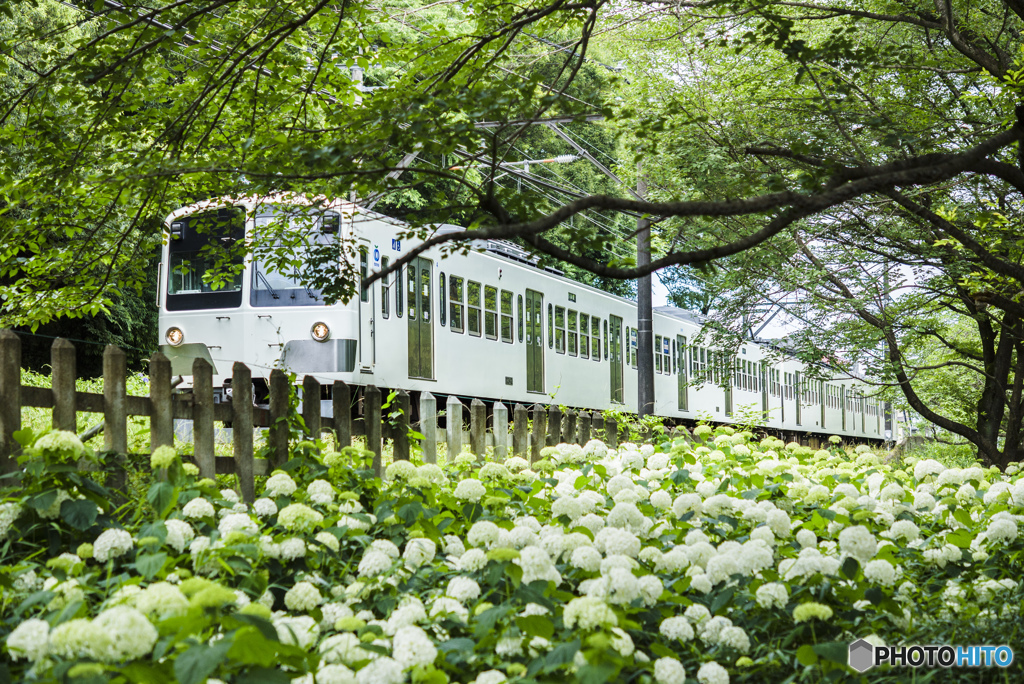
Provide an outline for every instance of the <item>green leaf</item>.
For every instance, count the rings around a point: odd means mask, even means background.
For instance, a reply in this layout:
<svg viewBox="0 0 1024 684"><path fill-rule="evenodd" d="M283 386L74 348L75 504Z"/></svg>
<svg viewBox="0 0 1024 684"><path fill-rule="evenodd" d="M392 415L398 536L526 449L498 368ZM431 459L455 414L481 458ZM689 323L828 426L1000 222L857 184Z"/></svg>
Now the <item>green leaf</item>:
<svg viewBox="0 0 1024 684"><path fill-rule="evenodd" d="M203 644L196 644L178 656L174 664L174 673L180 684L202 684L215 670L225 658L226 654L233 647L234 639L223 639L210 646Z"/></svg>
<svg viewBox="0 0 1024 684"><path fill-rule="evenodd" d="M161 668L139 661L135 661L126 665L120 669L120 673L126 677L131 682L136 682L140 684L169 684L173 681L168 672Z"/></svg>
<svg viewBox="0 0 1024 684"><path fill-rule="evenodd" d="M733 586L718 593L715 597L710 607L710 610L713 615L717 613L720 609L727 605L734 595L735 589Z"/></svg>
<svg viewBox="0 0 1024 684"><path fill-rule="evenodd" d="M844 562L841 569L844 575L851 580L855 578L860 567L859 561L852 557L848 557Z"/></svg>
<svg viewBox="0 0 1024 684"><path fill-rule="evenodd" d="M54 504L57 496L57 489L52 489L32 496L25 500L26 505L39 511L44 511Z"/></svg>
<svg viewBox="0 0 1024 684"><path fill-rule="evenodd" d="M826 660L844 665L848 664L849 648L849 642L827 642L813 645L813 649L814 653Z"/></svg>
<svg viewBox="0 0 1024 684"><path fill-rule="evenodd" d="M969 531L961 529L946 535L946 541L960 548L964 549L969 548L973 540L973 536Z"/></svg>
<svg viewBox="0 0 1024 684"><path fill-rule="evenodd" d="M491 632L492 632L497 621L511 610L511 606L495 606L483 612L478 618L476 628L474 632L474 637L479 640Z"/></svg>
<svg viewBox="0 0 1024 684"><path fill-rule="evenodd" d="M235 681L241 684L288 684L293 680L287 673L275 668L251 668L248 672L235 678Z"/></svg>
<svg viewBox="0 0 1024 684"><path fill-rule="evenodd" d="M603 684L611 680L616 674L616 668L609 665L590 665L588 664L578 670L575 681L585 684Z"/></svg>
<svg viewBox="0 0 1024 684"><path fill-rule="evenodd" d="M152 485L147 494L147 500L162 519L168 510L176 503L177 497L175 490L168 482L157 482Z"/></svg>
<svg viewBox="0 0 1024 684"><path fill-rule="evenodd" d="M136 570L146 578L150 579L157 574L166 562L167 558L167 553L160 552L153 554L142 554L137 557L135 563Z"/></svg>
<svg viewBox="0 0 1024 684"><path fill-rule="evenodd" d="M520 630L525 634L529 636L538 636L550 640L554 632L554 626L552 622L549 618L538 615L532 615L524 617L517 617L515 621Z"/></svg>
<svg viewBox="0 0 1024 684"><path fill-rule="evenodd" d="M84 531L91 527L95 522L99 514L99 510L95 503L87 499L85 500L67 500L62 502L60 510L61 518L69 525L75 529Z"/></svg>
<svg viewBox="0 0 1024 684"><path fill-rule="evenodd" d="M813 645L806 644L797 649L796 656L800 663L806 666L815 665L818 661L818 656Z"/></svg>

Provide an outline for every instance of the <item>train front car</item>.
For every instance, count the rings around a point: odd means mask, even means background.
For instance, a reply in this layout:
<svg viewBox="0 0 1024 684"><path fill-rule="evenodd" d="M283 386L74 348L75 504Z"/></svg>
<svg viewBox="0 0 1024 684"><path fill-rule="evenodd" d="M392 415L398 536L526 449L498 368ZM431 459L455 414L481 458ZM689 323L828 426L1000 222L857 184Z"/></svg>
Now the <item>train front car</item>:
<svg viewBox="0 0 1024 684"><path fill-rule="evenodd" d="M271 370L278 366L350 380L356 367L359 334L359 297L353 297L350 303L327 306L321 290L309 285L303 270L314 266L327 272L340 273L346 257L342 247L351 234L351 206L333 202L327 209L297 202L242 200L229 203L209 201L181 209L168 217L158 293L162 350L171 360L173 374L184 376L184 387L190 386L194 359L203 357L213 365L215 391L230 383L233 362L242 361L251 369L259 404ZM253 250L256 235L270 248ZM332 263L324 263L328 254L334 254Z"/></svg>

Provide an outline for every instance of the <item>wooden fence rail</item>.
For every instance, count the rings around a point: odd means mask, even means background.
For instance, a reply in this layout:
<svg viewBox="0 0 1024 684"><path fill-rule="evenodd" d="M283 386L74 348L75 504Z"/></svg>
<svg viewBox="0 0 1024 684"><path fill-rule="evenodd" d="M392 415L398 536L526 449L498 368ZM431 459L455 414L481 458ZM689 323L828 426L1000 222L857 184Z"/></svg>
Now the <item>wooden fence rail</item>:
<svg viewBox="0 0 1024 684"><path fill-rule="evenodd" d="M159 351L149 361L149 397L129 396L126 389L127 378L126 357L120 348L108 344L103 355L103 394L76 391L76 348L65 339L56 339L51 348L51 388L21 385L21 339L10 330L0 330L0 474L16 471L19 446L12 434L21 429L22 407L52 408L52 428L75 432L78 413L102 413L103 450L121 458L128 452L128 416L142 416L150 418L150 451L164 445L174 446L174 420L192 420L193 457L202 477L236 473L243 500L254 501L255 476L268 473L288 460L290 384L284 371L274 368L269 377L269 407L253 405L252 384L251 370L241 362L233 364L230 401L215 403L212 366L202 358L194 361L192 392L173 392L170 361ZM515 404L509 435L509 409L499 401L491 407L491 430L487 426L487 406L477 398L470 403L468 439L462 428L466 406L456 396L447 396L444 438L450 454L462 453L464 443L481 460L490 442L497 460L504 460L509 453L537 461L542 447L564 441L585 444L593 433L614 445L618 436L616 421L539 404L529 408ZM301 384L303 403L301 414L306 438L319 438L325 431L333 434L337 449L350 445L354 434L364 435L376 474L382 474L383 436L391 436L396 459L409 459L410 447L408 435L411 428L424 436L420 443L426 462L436 463L439 430L436 398L426 391L419 395L419 422L410 425L411 401L407 392L398 391L395 402L397 418L383 415L381 389L371 385L362 391L362 420L352 421L352 389L342 381L332 382L332 417L321 416L320 381L307 374ZM214 450L216 422L232 425L233 457L217 457ZM267 428L267 459L255 458L253 431L239 427Z"/></svg>

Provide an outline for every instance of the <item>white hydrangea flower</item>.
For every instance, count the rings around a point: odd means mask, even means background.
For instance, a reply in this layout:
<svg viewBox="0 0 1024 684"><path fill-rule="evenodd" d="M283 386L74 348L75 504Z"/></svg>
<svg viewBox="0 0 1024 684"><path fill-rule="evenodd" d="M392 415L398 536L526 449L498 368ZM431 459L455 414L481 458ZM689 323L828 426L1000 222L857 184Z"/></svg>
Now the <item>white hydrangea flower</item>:
<svg viewBox="0 0 1024 684"><path fill-rule="evenodd" d="M460 576L456 576L450 580L446 590L446 595L463 603L478 598L481 592L479 584L471 578Z"/></svg>
<svg viewBox="0 0 1024 684"><path fill-rule="evenodd" d="M412 568L417 568L426 563L432 561L436 554L436 545L432 540L424 538L414 538L407 541L405 551L403 555L406 565Z"/></svg>
<svg viewBox="0 0 1024 684"><path fill-rule="evenodd" d="M684 684L686 677L685 669L681 663L677 659L669 657L663 657L654 662L654 677L657 684Z"/></svg>
<svg viewBox="0 0 1024 684"><path fill-rule="evenodd" d="M480 546L489 547L499 540L500 528L492 522L488 521L478 521L471 526L466 539L471 546Z"/></svg>
<svg viewBox="0 0 1024 684"><path fill-rule="evenodd" d="M280 559L288 561L300 558L305 557L307 549L304 540L296 537L292 537L284 540L277 545L277 552Z"/></svg>
<svg viewBox="0 0 1024 684"><path fill-rule="evenodd" d="M602 599L586 596L570 600L563 610L563 621L566 627L570 629L577 626L581 629L591 629L601 627L612 627L617 626L617 618L611 608Z"/></svg>
<svg viewBox="0 0 1024 684"><path fill-rule="evenodd" d="M485 552L480 549L469 549L460 557L457 565L459 570L465 572L474 572L482 569L487 563L487 557Z"/></svg>
<svg viewBox="0 0 1024 684"><path fill-rule="evenodd" d="M887 587L893 586L899 578L902 573L899 567L892 564L886 560L879 559L870 561L863 566L863 571L866 579L874 583Z"/></svg>
<svg viewBox="0 0 1024 684"><path fill-rule="evenodd" d="M124 606L116 606L100 613L94 621L95 626L112 635L114 644L114 661L124 661L142 658L151 652L158 638L158 632L142 612L135 608Z"/></svg>
<svg viewBox="0 0 1024 684"><path fill-rule="evenodd" d="M432 664L437 656L437 650L433 643L424 630L417 626L411 625L400 628L396 631L393 638L393 653L396 660L406 669L418 666L427 666Z"/></svg>
<svg viewBox="0 0 1024 684"><path fill-rule="evenodd" d="M695 635L694 630L689 621L684 616L673 616L662 621L659 628L660 633L667 638L684 642L691 641Z"/></svg>
<svg viewBox="0 0 1024 684"><path fill-rule="evenodd" d="M297 490L297 486L294 480L286 473L280 472L276 472L268 479L264 488L264 493L266 497L273 497L290 496Z"/></svg>
<svg viewBox="0 0 1024 684"><path fill-rule="evenodd" d="M766 609L773 608L784 609L789 600L789 593L786 584L772 582L761 585L755 592L756 600L759 606Z"/></svg>
<svg viewBox="0 0 1024 684"><path fill-rule="evenodd" d="M50 627L47 621L35 618L30 618L20 623L8 636L6 640L6 645L9 653L15 661L24 658L36 663L46 657L49 653L49 641Z"/></svg>
<svg viewBox="0 0 1024 684"><path fill-rule="evenodd" d="M388 554L382 551L371 548L365 552L358 566L357 571L360 578L374 578L391 569L393 560Z"/></svg>
<svg viewBox="0 0 1024 684"><path fill-rule="evenodd" d="M843 529L839 535L839 545L844 554L854 557L863 565L873 558L877 551L878 546L876 538L868 528L863 526L854 526Z"/></svg>
<svg viewBox="0 0 1024 684"><path fill-rule="evenodd" d="M479 674L473 682L472 684L502 684L508 680L505 674L498 670L487 670Z"/></svg>
<svg viewBox="0 0 1024 684"><path fill-rule="evenodd" d="M320 632L319 626L313 618L308 616L282 616L274 618L273 623L278 635L279 641L289 645L297 646L303 650L307 650L316 643Z"/></svg>
<svg viewBox="0 0 1024 684"><path fill-rule="evenodd" d="M131 534L122 529L114 528L108 528L97 538L93 545L95 559L103 564L109 559L117 558L125 554L133 548L134 544Z"/></svg>
<svg viewBox="0 0 1024 684"><path fill-rule="evenodd" d="M215 516L215 510L213 504L202 497L196 497L185 504L182 510L183 515L188 518L195 519L207 518Z"/></svg>
<svg viewBox="0 0 1024 684"><path fill-rule="evenodd" d="M697 675L697 679L700 684L729 684L730 679L726 669L713 660L702 665L699 669Z"/></svg>
<svg viewBox="0 0 1024 684"><path fill-rule="evenodd" d="M487 492L486 488L479 479L472 478L467 478L460 481L453 492L455 497L461 500L473 503L478 503Z"/></svg>
<svg viewBox="0 0 1024 684"><path fill-rule="evenodd" d="M298 612L309 612L316 608L322 601L322 596L317 588L311 583L307 581L300 581L287 591L284 598L286 607L290 610Z"/></svg>

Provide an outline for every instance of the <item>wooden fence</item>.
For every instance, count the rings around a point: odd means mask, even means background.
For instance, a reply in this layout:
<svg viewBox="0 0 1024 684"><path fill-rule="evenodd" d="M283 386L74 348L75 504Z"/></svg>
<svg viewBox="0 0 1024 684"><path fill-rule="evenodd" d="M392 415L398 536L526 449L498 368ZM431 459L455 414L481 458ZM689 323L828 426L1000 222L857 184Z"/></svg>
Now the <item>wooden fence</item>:
<svg viewBox="0 0 1024 684"><path fill-rule="evenodd" d="M269 408L254 406L251 391L236 391L252 387L252 371L242 363L233 364L230 401L214 403L213 367L202 358L194 361L192 393L173 392L170 360L158 351L149 360L149 397L127 396L126 356L120 348L109 344L103 353L103 394L76 391L76 351L69 341L57 338L51 348L51 388L21 385L21 339L10 330L0 330L0 474L15 470L19 446L12 434L21 428L22 407L52 408L52 428L76 432L78 412L103 413L103 450L118 455L127 454L128 416L150 417L150 449L173 444L175 418L193 421L194 460L203 478L225 473L237 473L243 500L254 501L254 476L268 473L288 460L290 387L287 375L277 368L269 376ZM398 411L394 419L382 414L382 390L371 385L362 390L362 419L352 419L352 388L340 380L332 383L332 417L321 416L320 382L309 374L302 380L302 396L317 399L303 402L302 413L307 438L319 437L326 432L333 433L337 448L350 445L353 434L365 435L367 448L374 453L373 468L378 477L382 471L383 436L390 433L395 459L409 459L409 428L424 435L420 444L427 462L436 462L438 437L437 399L426 391L419 395L419 422L410 426L411 403L409 394L400 389L395 398ZM469 404L468 449L482 459L490 440L496 460L502 460L510 453L537 461L542 447L564 442L583 444L596 436L615 446L619 428L614 420L605 421L600 413L561 411L557 405L514 406L510 441L508 408L499 401L492 405L491 430L487 425L487 406L478 398ZM462 453L466 435L463 430L465 406L457 396L447 396L444 434L450 454ZM232 424L233 457L217 457L214 451L215 422ZM268 459L255 458L253 430L238 427L267 428Z"/></svg>

